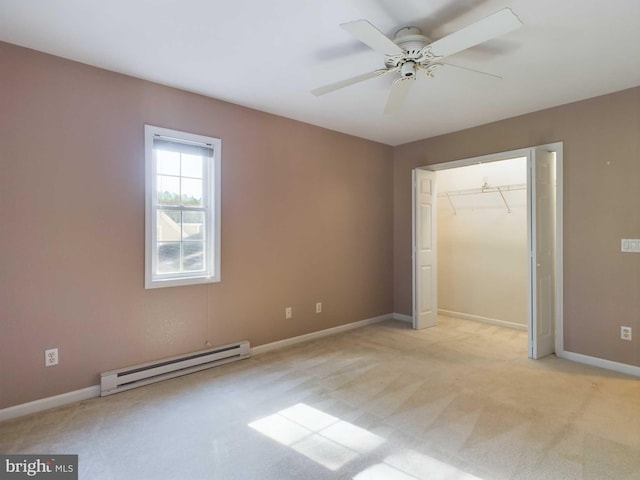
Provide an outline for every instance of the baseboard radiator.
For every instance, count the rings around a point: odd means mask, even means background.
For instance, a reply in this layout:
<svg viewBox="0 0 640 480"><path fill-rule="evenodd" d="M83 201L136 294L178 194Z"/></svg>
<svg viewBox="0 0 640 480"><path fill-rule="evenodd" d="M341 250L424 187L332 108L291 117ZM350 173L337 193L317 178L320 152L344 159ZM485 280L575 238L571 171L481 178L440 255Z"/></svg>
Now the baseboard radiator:
<svg viewBox="0 0 640 480"><path fill-rule="evenodd" d="M244 341L237 343L199 351L124 368L101 373L101 397L163 380L191 373L238 360L250 357L250 345L248 341Z"/></svg>

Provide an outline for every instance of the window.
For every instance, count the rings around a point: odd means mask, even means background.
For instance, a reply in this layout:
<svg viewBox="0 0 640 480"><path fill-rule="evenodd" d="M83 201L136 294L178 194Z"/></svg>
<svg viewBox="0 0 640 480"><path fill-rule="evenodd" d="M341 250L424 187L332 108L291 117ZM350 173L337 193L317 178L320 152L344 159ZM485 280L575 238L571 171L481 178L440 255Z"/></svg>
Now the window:
<svg viewBox="0 0 640 480"><path fill-rule="evenodd" d="M146 209L145 230L145 288L154 288L215 282L220 281L220 167L221 141L217 139L153 126L145 125Z"/></svg>

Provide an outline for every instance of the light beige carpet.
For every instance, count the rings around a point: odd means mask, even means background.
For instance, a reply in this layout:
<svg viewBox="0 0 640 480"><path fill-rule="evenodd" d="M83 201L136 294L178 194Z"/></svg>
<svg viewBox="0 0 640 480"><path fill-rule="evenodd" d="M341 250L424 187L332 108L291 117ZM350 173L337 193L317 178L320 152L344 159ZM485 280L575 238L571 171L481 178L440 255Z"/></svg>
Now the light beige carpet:
<svg viewBox="0 0 640 480"><path fill-rule="evenodd" d="M405 480L640 479L640 380L551 357L536 362L526 358L526 332L442 317L438 327L415 332L405 323L391 321L256 356L250 359L108 397L69 406L0 424L0 453L79 453L80 479L146 480L177 479L263 480L312 479Z"/></svg>

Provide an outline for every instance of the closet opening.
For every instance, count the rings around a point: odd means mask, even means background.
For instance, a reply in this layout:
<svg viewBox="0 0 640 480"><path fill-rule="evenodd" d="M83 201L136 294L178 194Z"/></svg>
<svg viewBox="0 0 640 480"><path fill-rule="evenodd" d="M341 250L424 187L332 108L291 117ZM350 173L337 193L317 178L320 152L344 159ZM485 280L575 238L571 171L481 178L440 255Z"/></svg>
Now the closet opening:
<svg viewBox="0 0 640 480"><path fill-rule="evenodd" d="M441 315L527 331L527 296L528 274L527 233L527 157L523 156L515 158L442 170L437 173L437 257L438 273L437 277L438 309Z"/></svg>
<svg viewBox="0 0 640 480"><path fill-rule="evenodd" d="M527 331L528 357L536 359L563 350L562 321L562 141L551 144L422 167L413 170L413 328L420 329L438 325L438 315L462 319Z"/></svg>

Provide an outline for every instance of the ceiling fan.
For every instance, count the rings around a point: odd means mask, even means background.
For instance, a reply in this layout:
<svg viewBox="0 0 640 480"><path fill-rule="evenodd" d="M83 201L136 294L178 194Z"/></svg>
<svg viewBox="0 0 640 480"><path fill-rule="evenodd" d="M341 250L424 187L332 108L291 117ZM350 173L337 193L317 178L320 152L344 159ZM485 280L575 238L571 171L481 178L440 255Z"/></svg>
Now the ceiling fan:
<svg viewBox="0 0 640 480"><path fill-rule="evenodd" d="M365 19L359 20L339 25L345 30L372 49L385 55L385 68L362 74L314 89L311 93L317 96L323 95L366 80L393 73L399 73L392 85L385 109L385 113L395 112L401 107L418 72L422 72L429 77L433 77L436 69L443 65L442 59L492 39L508 33L522 26L521 22L511 9L505 8L438 40L432 42L415 26L400 28L392 40Z"/></svg>

